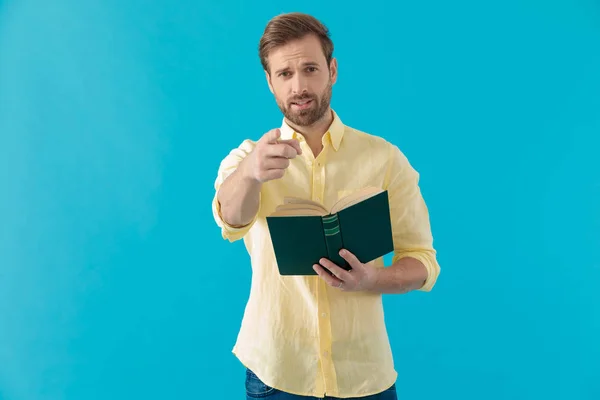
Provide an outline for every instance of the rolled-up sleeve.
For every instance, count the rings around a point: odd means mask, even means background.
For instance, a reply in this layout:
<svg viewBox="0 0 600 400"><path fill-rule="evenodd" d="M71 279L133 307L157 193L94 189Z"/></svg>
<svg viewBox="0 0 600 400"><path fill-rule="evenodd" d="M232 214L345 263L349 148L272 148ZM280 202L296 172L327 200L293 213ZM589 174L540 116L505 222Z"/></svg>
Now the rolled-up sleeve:
<svg viewBox="0 0 600 400"><path fill-rule="evenodd" d="M389 167L386 178L388 194L390 201L390 208L394 246L393 263L404 257L410 257L421 261L427 270L428 276L424 284L419 290L430 292L437 280L440 270L433 244L429 212L419 186L419 174L410 164L405 155L395 145L390 145Z"/></svg>
<svg viewBox="0 0 600 400"><path fill-rule="evenodd" d="M249 140L245 140L240 146L232 150L221 162L219 167L214 185L215 192L212 203L212 210L215 221L220 228L223 239L233 242L242 239L250 230L256 221L258 214L257 212L251 222L243 226L233 226L227 223L223 218L221 210L221 205L218 199L218 193L220 188L223 183L237 168L242 160L253 150L255 143Z"/></svg>

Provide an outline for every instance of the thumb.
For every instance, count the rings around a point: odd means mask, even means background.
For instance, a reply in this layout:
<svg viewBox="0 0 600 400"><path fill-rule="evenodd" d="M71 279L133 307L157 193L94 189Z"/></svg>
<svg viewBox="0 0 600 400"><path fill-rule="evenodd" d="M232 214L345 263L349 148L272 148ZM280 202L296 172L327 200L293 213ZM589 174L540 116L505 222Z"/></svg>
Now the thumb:
<svg viewBox="0 0 600 400"><path fill-rule="evenodd" d="M362 267L362 263L358 259L356 256L346 249L342 249L339 254L343 258L350 264L352 268L356 269Z"/></svg>

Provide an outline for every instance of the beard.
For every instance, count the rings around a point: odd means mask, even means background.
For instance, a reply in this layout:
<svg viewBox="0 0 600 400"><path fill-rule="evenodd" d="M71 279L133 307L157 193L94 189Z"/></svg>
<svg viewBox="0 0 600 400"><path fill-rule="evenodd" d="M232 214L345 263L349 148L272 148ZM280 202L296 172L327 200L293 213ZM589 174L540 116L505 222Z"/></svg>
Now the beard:
<svg viewBox="0 0 600 400"><path fill-rule="evenodd" d="M332 94L332 86L331 79L320 97L310 94L305 94L301 96L294 97L285 102L277 99L278 106L287 120L300 127L310 126L321 119L327 112L329 108ZM304 100L312 100L312 103L308 109L302 110L295 110L292 106L293 102L303 101Z"/></svg>

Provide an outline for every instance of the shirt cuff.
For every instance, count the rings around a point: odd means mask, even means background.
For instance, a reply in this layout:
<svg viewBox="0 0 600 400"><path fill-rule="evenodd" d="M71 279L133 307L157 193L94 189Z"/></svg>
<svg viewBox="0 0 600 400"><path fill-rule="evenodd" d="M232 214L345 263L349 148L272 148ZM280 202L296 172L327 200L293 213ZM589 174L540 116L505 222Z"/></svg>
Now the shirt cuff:
<svg viewBox="0 0 600 400"><path fill-rule="evenodd" d="M217 224L221 229L221 233L223 238L232 242L242 239L250 230L256 221L258 217L258 211L252 220L248 224L241 226L234 226L227 223L223 218L221 210L221 205L218 199L217 194L215 194L212 205L213 215ZM260 193L259 198L260 200Z"/></svg>
<svg viewBox="0 0 600 400"><path fill-rule="evenodd" d="M397 262L398 260L403 258L410 257L419 260L425 267L427 271L427 277L425 283L417 290L425 292L430 292L434 286L437 280L438 276L440 272L440 267L437 261L435 256L435 252L431 251L410 251L406 252L397 253L393 258L393 263Z"/></svg>

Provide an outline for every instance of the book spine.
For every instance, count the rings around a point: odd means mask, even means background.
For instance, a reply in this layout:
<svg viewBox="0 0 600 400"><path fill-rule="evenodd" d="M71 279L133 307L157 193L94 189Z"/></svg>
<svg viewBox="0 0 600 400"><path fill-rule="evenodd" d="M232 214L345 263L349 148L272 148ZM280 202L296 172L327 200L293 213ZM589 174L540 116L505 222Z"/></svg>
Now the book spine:
<svg viewBox="0 0 600 400"><path fill-rule="evenodd" d="M322 218L325 239L328 251L328 259L337 265L345 269L350 269L346 261L339 255L339 251L343 248L343 243L339 220L337 213L332 215L324 216Z"/></svg>

